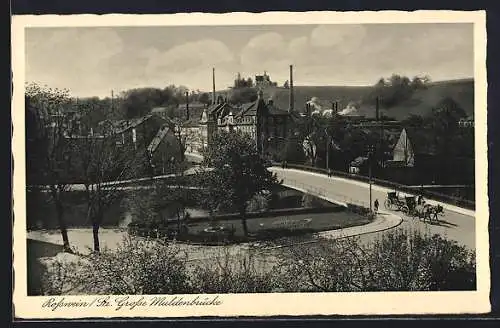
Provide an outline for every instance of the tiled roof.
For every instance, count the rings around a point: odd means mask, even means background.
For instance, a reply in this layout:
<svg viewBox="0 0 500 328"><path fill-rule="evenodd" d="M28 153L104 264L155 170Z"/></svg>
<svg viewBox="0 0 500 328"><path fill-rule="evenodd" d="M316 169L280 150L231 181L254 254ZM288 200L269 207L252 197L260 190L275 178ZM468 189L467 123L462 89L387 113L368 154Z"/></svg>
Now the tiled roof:
<svg viewBox="0 0 500 328"><path fill-rule="evenodd" d="M152 140L150 144L148 145L147 150L151 153L155 152L157 148L161 143L161 142L165 137L168 133L170 129L168 125L166 124L164 124L158 131L156 135Z"/></svg>
<svg viewBox="0 0 500 328"><path fill-rule="evenodd" d="M156 107L152 109L151 112L152 113L160 113L164 112L168 110L168 107Z"/></svg>
<svg viewBox="0 0 500 328"><path fill-rule="evenodd" d="M352 161L351 161L350 165L353 166L359 167L360 166L364 164L368 159L367 157L358 157L356 158Z"/></svg>
<svg viewBox="0 0 500 328"><path fill-rule="evenodd" d="M198 102L194 102L192 103L188 103L190 109L191 108L203 108L208 107L203 103ZM183 104L179 104L180 109L181 107L185 109L186 107L186 103L181 103Z"/></svg>

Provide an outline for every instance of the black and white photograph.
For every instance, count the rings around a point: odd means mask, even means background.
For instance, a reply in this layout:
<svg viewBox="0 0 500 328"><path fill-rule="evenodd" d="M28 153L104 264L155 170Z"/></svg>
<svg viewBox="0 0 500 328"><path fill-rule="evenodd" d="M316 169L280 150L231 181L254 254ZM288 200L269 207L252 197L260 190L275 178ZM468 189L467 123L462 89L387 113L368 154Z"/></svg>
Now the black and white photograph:
<svg viewBox="0 0 500 328"><path fill-rule="evenodd" d="M28 316L45 317L246 315L488 312L489 292L486 126L485 16L483 12L378 13L369 14L327 13L277 14L207 14L161 15L137 18L132 15L71 17L18 17L13 34L14 100L12 108L14 132L14 259L15 281L14 302L18 310Z"/></svg>

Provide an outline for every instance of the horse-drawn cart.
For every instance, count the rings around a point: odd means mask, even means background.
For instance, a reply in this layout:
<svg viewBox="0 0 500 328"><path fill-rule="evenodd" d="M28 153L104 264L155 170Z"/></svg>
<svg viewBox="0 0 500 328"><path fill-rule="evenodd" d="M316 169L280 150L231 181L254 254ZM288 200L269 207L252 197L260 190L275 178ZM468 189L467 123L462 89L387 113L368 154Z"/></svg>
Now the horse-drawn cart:
<svg viewBox="0 0 500 328"><path fill-rule="evenodd" d="M399 197L398 196L396 192L389 192L388 191L386 200L384 201L384 205L386 209L391 210L396 210L401 211L405 205L405 203L403 199Z"/></svg>
<svg viewBox="0 0 500 328"><path fill-rule="evenodd" d="M424 222L428 221L430 222L434 221L438 222L438 215L443 215L444 213L443 207L440 205L433 206L429 204L426 204L424 200L420 197L410 196L402 197L398 197L397 192L387 192L387 198L384 203L385 208L391 210L395 210L403 212L406 215L414 218L423 219Z"/></svg>

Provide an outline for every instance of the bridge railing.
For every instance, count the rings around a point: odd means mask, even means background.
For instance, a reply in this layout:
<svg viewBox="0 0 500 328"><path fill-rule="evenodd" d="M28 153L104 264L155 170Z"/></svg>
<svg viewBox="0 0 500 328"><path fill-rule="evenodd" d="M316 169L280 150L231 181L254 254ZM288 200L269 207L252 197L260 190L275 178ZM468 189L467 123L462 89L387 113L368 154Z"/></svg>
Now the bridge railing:
<svg viewBox="0 0 500 328"><path fill-rule="evenodd" d="M417 188L408 186L393 182L376 178L372 178L372 182L376 185L411 194L420 193L426 198L450 204L469 209L475 209L475 202L461 198L426 190L425 189L421 191ZM335 170L331 170L332 176L333 176L369 183L369 177ZM305 165L293 164L287 164L287 168L289 168L318 173L327 175L329 171L323 168L318 168ZM280 163L272 163L276 166L280 166Z"/></svg>
<svg viewBox="0 0 500 328"><path fill-rule="evenodd" d="M334 189L327 189L300 182L294 179L284 179L284 184L294 187L298 188L316 197L325 198L347 205L351 204L365 208L369 208L370 206L369 202L364 201L345 196L334 191Z"/></svg>

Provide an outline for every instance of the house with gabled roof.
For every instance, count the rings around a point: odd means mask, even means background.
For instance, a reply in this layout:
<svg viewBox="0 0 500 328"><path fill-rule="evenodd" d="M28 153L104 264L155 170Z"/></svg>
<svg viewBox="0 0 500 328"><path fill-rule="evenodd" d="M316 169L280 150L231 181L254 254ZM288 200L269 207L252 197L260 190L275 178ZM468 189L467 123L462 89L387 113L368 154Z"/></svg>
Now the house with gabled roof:
<svg viewBox="0 0 500 328"><path fill-rule="evenodd" d="M211 135L217 131L222 129L240 131L250 136L255 142L259 152L265 153L274 145L282 144L288 136L293 123L298 119L298 114L276 107L272 99L265 101L263 98L263 92L259 90L257 100L237 106L232 105L220 98L218 103L213 105L203 112L200 122L200 133L208 145Z"/></svg>
<svg viewBox="0 0 500 328"><path fill-rule="evenodd" d="M435 151L432 140L430 140L430 133L425 133L422 128L404 127L401 131L397 139L393 139L394 141L391 154L392 158L386 162L386 166L391 167L413 167L417 166L419 161L425 157L434 156Z"/></svg>

